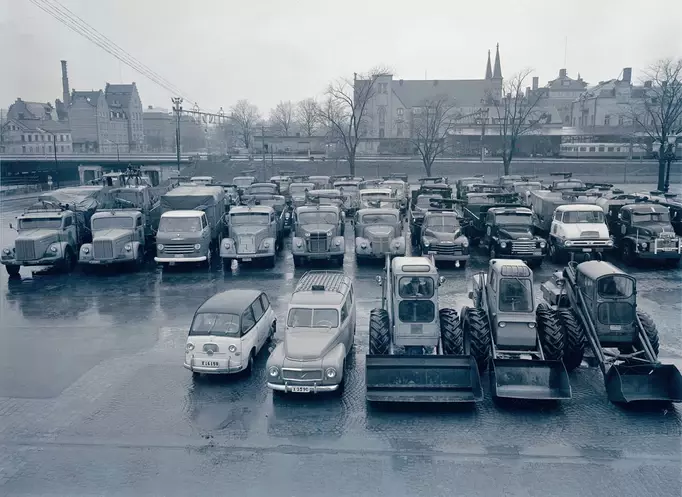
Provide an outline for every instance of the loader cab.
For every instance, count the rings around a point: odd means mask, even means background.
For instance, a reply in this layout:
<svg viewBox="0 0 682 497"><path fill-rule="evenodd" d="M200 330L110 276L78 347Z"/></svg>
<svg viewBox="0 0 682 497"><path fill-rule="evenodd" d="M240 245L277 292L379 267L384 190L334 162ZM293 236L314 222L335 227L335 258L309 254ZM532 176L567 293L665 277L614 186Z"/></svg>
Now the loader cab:
<svg viewBox="0 0 682 497"><path fill-rule="evenodd" d="M488 278L489 290L494 298L490 299L491 308L500 313L532 313L534 300L532 274L529 268L521 261L511 260L507 261L493 260L490 266Z"/></svg>

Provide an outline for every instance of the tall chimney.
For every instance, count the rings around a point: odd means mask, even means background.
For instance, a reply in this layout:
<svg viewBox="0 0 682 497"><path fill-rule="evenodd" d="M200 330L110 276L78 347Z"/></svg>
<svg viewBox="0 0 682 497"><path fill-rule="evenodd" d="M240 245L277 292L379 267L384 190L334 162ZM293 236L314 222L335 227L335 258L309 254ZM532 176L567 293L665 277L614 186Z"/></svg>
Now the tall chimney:
<svg viewBox="0 0 682 497"><path fill-rule="evenodd" d="M623 74L622 81L630 83L631 81L632 68L628 67L627 67L623 69Z"/></svg>
<svg viewBox="0 0 682 497"><path fill-rule="evenodd" d="M61 60L62 79L63 93L63 101L64 105L68 108L70 101L70 93L68 77L67 68L67 60Z"/></svg>
<svg viewBox="0 0 682 497"><path fill-rule="evenodd" d="M536 76L532 78L532 88L533 90L537 90L539 86L539 77Z"/></svg>
<svg viewBox="0 0 682 497"><path fill-rule="evenodd" d="M562 78L566 78L567 72L565 68L561 69L560 69L559 73L559 77Z"/></svg>

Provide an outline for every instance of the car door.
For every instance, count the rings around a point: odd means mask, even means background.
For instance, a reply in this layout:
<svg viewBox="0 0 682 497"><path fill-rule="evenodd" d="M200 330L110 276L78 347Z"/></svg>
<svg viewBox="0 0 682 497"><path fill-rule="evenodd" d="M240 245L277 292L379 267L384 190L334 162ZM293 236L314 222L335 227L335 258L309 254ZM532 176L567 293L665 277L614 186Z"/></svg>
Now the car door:
<svg viewBox="0 0 682 497"><path fill-rule="evenodd" d="M248 360L248 356L253 348L255 350L257 355L258 350L257 341L258 332L257 334L256 322L251 305L249 305L242 314L241 323L241 353L244 358L243 360Z"/></svg>
<svg viewBox="0 0 682 497"><path fill-rule="evenodd" d="M265 311L264 317L262 319L264 320L266 336L265 337L265 343L269 338L271 329L274 329L276 325L276 316L267 296L264 292L260 296L260 297L263 308Z"/></svg>
<svg viewBox="0 0 682 497"><path fill-rule="evenodd" d="M265 339L267 335L267 329L268 325L264 316L264 311L259 295L259 297L255 299L251 306L255 321L255 325L254 329L255 337L254 339L257 353L259 352L265 342Z"/></svg>

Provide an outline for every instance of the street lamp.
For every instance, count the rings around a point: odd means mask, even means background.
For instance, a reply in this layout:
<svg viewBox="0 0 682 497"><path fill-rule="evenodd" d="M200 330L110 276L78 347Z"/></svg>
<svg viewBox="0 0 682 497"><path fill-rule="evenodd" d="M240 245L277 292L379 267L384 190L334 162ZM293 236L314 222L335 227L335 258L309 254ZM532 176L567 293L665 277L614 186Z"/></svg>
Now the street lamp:
<svg viewBox="0 0 682 497"><path fill-rule="evenodd" d="M37 130L43 133L46 133L51 135L53 139L54 158L55 166L55 178L57 187L58 189L60 184L59 177L59 167L57 155L57 142L56 135L53 133L40 127L36 127Z"/></svg>
<svg viewBox="0 0 682 497"><path fill-rule="evenodd" d="M120 163L120 156L119 147L119 143L111 141L112 140L105 139L105 141L116 146L117 158L117 162Z"/></svg>
<svg viewBox="0 0 682 497"><path fill-rule="evenodd" d="M180 119L182 111L183 110L182 105L183 99L180 97L171 98L173 105L173 110L176 115L176 149L177 165L178 173L180 172L181 152L180 125Z"/></svg>
<svg viewBox="0 0 682 497"><path fill-rule="evenodd" d="M669 181L671 165L672 161L676 159L675 152L675 146L677 139L677 135L672 135L667 138L668 146L665 154L666 166L666 172L663 192L668 194L669 188Z"/></svg>

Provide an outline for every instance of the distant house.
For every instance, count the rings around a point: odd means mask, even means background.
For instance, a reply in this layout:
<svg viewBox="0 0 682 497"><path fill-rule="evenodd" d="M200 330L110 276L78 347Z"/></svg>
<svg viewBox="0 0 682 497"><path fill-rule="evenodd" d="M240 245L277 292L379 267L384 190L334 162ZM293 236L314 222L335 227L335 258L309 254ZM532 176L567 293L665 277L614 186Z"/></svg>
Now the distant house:
<svg viewBox="0 0 682 497"><path fill-rule="evenodd" d="M53 155L56 149L57 154L69 154L73 153L71 131L66 123L51 120L31 119L17 119L9 118L2 127L2 148L4 153L18 155Z"/></svg>
<svg viewBox="0 0 682 497"><path fill-rule="evenodd" d="M107 83L104 91L109 109L110 118L113 124L114 132L116 139L111 140L119 144L118 136L123 130L127 136L126 142L130 151L144 151L144 129L143 108L135 82L131 84L111 84Z"/></svg>
<svg viewBox="0 0 682 497"><path fill-rule="evenodd" d="M115 142L111 140L109 126L109 110L106 99L102 90L80 91L73 90L70 97L69 118L73 137L74 151L81 153L95 153L99 152L108 153L115 151ZM121 142L127 147L127 140Z"/></svg>

